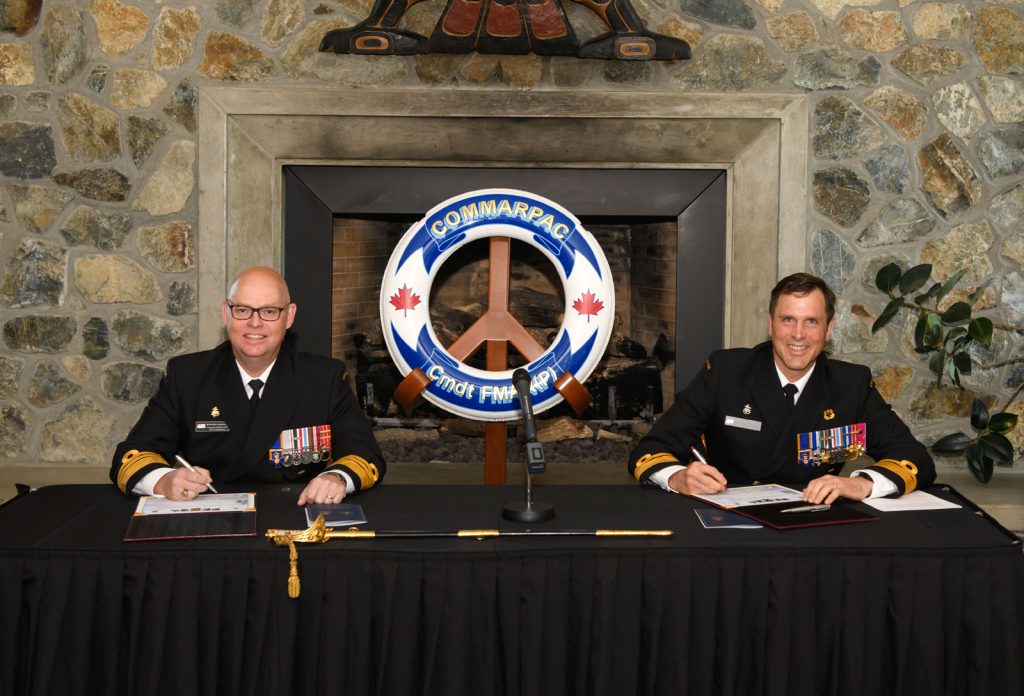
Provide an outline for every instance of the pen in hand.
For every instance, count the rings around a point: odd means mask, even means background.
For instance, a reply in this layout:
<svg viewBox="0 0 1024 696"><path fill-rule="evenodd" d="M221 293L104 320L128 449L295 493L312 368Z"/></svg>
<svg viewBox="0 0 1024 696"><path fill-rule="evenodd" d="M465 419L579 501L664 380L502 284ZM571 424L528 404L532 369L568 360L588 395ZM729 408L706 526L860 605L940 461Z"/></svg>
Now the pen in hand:
<svg viewBox="0 0 1024 696"><path fill-rule="evenodd" d="M184 467L193 473L197 473L194 467L186 460L180 455L175 454L175 459ZM219 493L212 484L207 484L207 489L214 493Z"/></svg>
<svg viewBox="0 0 1024 696"><path fill-rule="evenodd" d="M703 456L696 447L691 445L690 449L691 453L695 456L697 460L704 464L708 464L707 460Z"/></svg>
<svg viewBox="0 0 1024 696"><path fill-rule="evenodd" d="M691 445L690 450L695 459L709 468L704 474L707 478L711 479L711 490L705 492L715 493L727 490L728 486L727 482L723 475L714 467L713 467L695 446Z"/></svg>

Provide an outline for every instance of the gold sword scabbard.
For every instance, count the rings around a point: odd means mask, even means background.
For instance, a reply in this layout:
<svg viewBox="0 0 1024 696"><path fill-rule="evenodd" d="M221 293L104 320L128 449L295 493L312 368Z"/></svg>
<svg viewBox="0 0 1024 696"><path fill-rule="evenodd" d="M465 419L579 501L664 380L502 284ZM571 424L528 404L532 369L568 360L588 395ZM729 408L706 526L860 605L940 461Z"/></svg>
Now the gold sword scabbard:
<svg viewBox="0 0 1024 696"><path fill-rule="evenodd" d="M266 538L278 546L287 546L289 550L289 564L288 593L290 598L298 598L300 590L300 582L298 574L298 566L297 543L325 543L330 539L365 539L407 537L439 538L450 537L481 539L495 538L503 536L587 536L610 537L666 537L674 535L672 530L640 530L612 529L582 530L557 532L534 532L526 531L506 532L496 529L465 529L452 532L384 532L379 534L371 530L349 529L338 530L328 529L323 516L319 515L312 525L304 530L291 530L267 529Z"/></svg>
<svg viewBox="0 0 1024 696"><path fill-rule="evenodd" d="M480 539L497 537L501 535L501 531L494 529L468 529L456 531L456 536L460 537Z"/></svg>

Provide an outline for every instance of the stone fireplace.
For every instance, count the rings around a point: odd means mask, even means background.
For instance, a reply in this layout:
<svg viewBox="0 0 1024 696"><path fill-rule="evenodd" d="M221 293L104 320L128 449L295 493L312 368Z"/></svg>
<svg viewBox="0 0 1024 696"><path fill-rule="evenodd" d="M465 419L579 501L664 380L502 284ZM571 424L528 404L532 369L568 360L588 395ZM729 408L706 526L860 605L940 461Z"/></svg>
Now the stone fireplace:
<svg viewBox="0 0 1024 696"><path fill-rule="evenodd" d="M779 275L802 268L805 255L806 108L801 96L589 93L525 93L235 89L202 89L199 107L199 347L208 347L222 339L216 311L227 280L244 267L257 263L283 268L286 277L304 279L292 295L301 308L295 329L303 348L342 355L345 348L331 342L331 230L338 213L400 222L418 219L422 212L457 192L491 186L524 188L558 201L580 217L637 216L642 220L677 219L678 245L700 253L680 255L676 267L677 326L686 327L686 340L678 341L677 374L664 389L670 395L712 348L760 341L764 331L764 300ZM708 264L707 253L718 254L718 262ZM704 233L710 224L717 227L713 236Z"/></svg>

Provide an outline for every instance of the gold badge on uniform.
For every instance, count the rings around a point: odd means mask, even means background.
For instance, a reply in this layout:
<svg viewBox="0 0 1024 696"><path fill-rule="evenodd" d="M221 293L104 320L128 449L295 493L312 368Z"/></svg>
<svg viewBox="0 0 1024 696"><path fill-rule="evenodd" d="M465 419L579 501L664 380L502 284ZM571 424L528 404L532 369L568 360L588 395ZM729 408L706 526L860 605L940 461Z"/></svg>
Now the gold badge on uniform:
<svg viewBox="0 0 1024 696"><path fill-rule="evenodd" d="M823 415L824 420L833 420L835 417L835 413L833 409L825 409Z"/></svg>
<svg viewBox="0 0 1024 696"><path fill-rule="evenodd" d="M741 412L745 415L749 415L752 413L752 409L750 405L751 404L745 404Z"/></svg>
<svg viewBox="0 0 1024 696"><path fill-rule="evenodd" d="M212 417L216 418L220 416L220 410L217 406L213 406L210 412L211 417Z"/></svg>

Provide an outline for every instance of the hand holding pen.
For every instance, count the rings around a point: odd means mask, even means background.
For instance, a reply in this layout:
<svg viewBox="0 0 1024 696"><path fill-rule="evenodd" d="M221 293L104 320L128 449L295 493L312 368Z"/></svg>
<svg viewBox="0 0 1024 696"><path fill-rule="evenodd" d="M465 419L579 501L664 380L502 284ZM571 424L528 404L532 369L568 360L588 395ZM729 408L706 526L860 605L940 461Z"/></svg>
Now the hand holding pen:
<svg viewBox="0 0 1024 696"><path fill-rule="evenodd" d="M193 500L196 496L209 490L216 493L216 489L212 485L212 480L209 473L206 469L194 467L179 455L175 455L181 467L173 469L161 477L154 486L153 492L172 500Z"/></svg>
<svg viewBox="0 0 1024 696"><path fill-rule="evenodd" d="M727 481L723 474L708 462L695 446L690 449L695 458L686 468L673 474L669 479L668 484L674 490L686 494L708 494L721 492L727 489Z"/></svg>
<svg viewBox="0 0 1024 696"><path fill-rule="evenodd" d="M184 467L188 470L196 474L201 473L180 455L176 454L175 459ZM217 494L218 492L212 484L212 477L210 482L206 484L207 490ZM209 472L204 471L206 477L209 477Z"/></svg>

